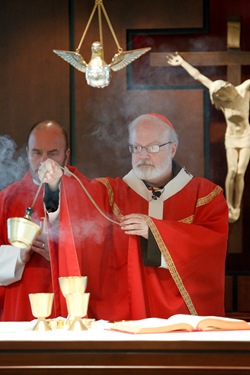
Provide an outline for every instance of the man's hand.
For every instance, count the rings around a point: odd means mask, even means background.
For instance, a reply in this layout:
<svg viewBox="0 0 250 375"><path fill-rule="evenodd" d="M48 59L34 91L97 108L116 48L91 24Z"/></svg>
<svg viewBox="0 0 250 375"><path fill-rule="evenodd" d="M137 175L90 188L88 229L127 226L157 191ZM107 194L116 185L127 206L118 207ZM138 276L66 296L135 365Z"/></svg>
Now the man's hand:
<svg viewBox="0 0 250 375"><path fill-rule="evenodd" d="M35 252L39 254L44 257L47 261L50 261L50 255L48 246L48 242L46 236L42 234L42 235L37 238L29 249L21 249L20 255L21 257L22 262L26 264L30 259L33 253Z"/></svg>
<svg viewBox="0 0 250 375"><path fill-rule="evenodd" d="M121 221L121 228L126 234L133 235L138 235L143 237L148 240L148 225L143 215L139 214L130 214L125 216L124 216Z"/></svg>
<svg viewBox="0 0 250 375"><path fill-rule="evenodd" d="M53 191L57 190L62 174L63 173L61 168L56 162L51 159L48 159L44 162L43 162L39 168L38 173L39 178L41 182L43 182L48 183L49 187Z"/></svg>
<svg viewBox="0 0 250 375"><path fill-rule="evenodd" d="M177 53L179 52L175 52L175 54L170 54L166 56L167 61L169 65L176 66L180 66L183 62L184 61L182 57Z"/></svg>
<svg viewBox="0 0 250 375"><path fill-rule="evenodd" d="M21 259L24 264L28 263L28 261L29 261L31 257L33 252L32 253L31 248L27 249L20 249L20 255Z"/></svg>

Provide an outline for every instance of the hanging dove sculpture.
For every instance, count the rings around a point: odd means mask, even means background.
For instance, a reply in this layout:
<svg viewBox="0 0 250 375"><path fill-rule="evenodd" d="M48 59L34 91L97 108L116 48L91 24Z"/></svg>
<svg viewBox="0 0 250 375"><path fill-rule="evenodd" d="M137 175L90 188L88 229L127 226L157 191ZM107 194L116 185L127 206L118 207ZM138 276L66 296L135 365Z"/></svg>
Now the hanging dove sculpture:
<svg viewBox="0 0 250 375"><path fill-rule="evenodd" d="M126 51L120 51L116 54L114 56L109 64L106 63L103 58L103 50L101 42L94 42L91 47L91 52L92 52L90 61L87 63L82 56L78 51L72 52L74 51L53 50L54 54L55 53L63 59L81 72L85 73L87 82L87 84L93 87L102 88L108 86L110 82L111 76L111 71L117 71L122 69L147 52L152 49L150 47Z"/></svg>

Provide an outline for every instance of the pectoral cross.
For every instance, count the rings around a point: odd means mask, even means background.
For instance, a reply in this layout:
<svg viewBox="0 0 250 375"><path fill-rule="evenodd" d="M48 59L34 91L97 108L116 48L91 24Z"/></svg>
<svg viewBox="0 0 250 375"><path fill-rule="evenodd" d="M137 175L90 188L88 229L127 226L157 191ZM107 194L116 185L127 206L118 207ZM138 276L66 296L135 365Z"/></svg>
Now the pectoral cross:
<svg viewBox="0 0 250 375"><path fill-rule="evenodd" d="M199 67L204 66L227 66L227 81L233 84L233 85L237 85L241 83L241 67L244 66L250 65L250 51L241 51L240 46L240 27L241 29L240 19L236 18L229 18L227 25L227 51L191 52L185 52L177 51L186 61L193 66ZM173 54L175 51L171 52L162 52L158 53L150 52L150 65L152 66L159 67L168 66L166 58L166 54Z"/></svg>

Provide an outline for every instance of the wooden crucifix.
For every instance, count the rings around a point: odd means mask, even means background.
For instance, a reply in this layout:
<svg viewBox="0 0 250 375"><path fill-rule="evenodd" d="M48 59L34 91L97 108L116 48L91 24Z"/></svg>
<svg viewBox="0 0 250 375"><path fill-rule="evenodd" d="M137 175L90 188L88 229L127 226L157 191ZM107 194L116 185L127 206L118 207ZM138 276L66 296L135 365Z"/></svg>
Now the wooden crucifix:
<svg viewBox="0 0 250 375"><path fill-rule="evenodd" d="M226 197L229 210L229 223L239 222L241 230L240 216L244 182L244 176L250 157L250 137L249 114L250 88L250 78L241 84L241 66L246 65L250 65L250 52L240 50L240 20L228 20L227 51L205 52L180 52L180 55L167 52L167 55L171 57L166 58L166 53L151 53L151 66L167 66L167 64L174 66L180 66L186 70L192 77L209 89L210 97L213 104L224 113L227 126L225 137L225 142L228 170L225 186ZM227 66L227 82L222 80L213 81L199 72L194 66ZM237 228L237 240L236 242L239 246L239 228Z"/></svg>
<svg viewBox="0 0 250 375"><path fill-rule="evenodd" d="M204 66L227 66L227 80L233 84L236 85L240 84L241 80L241 67L250 65L250 51L241 51L240 46L240 20L228 19L227 36L227 51L191 52L179 52L181 56L191 64L191 65L199 67ZM155 67L159 67L168 66L166 58L166 53L162 52L158 53L150 52L150 65ZM168 54L175 53L173 52L168 52Z"/></svg>

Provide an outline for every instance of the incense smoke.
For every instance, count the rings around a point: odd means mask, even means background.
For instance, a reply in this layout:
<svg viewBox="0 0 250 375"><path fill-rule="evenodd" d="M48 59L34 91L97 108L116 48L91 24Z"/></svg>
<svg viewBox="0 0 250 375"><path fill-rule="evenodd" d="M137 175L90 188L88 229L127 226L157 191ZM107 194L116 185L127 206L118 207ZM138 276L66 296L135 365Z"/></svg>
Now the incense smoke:
<svg viewBox="0 0 250 375"><path fill-rule="evenodd" d="M24 146L19 150L17 150L17 146L13 139L7 135L3 135L5 136L0 136L0 191L12 183L21 179L27 170L28 168L28 162Z"/></svg>

